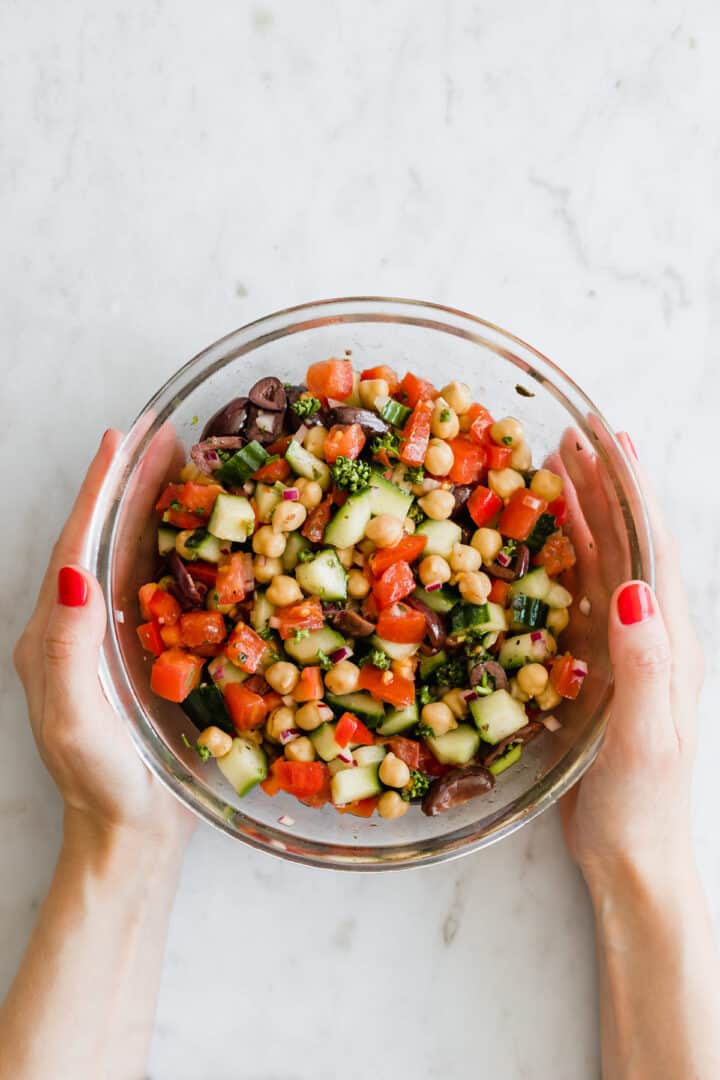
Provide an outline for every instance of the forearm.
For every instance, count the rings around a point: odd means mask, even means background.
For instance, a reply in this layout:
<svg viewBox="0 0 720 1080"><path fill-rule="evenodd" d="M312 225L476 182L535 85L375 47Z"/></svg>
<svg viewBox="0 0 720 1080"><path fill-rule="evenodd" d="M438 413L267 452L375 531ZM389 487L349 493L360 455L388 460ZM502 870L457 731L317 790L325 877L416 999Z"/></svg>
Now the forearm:
<svg viewBox="0 0 720 1080"><path fill-rule="evenodd" d="M604 1080L657 1080L658 1076L685 1080L713 1080L720 1075L720 1034L717 1025L720 972L717 950L697 870L691 856L668 852L661 865L650 868L633 863L616 867L611 874L589 883L596 915L600 980L603 1069Z"/></svg>
<svg viewBox="0 0 720 1080"><path fill-rule="evenodd" d="M176 846L168 849L125 830L102 831L69 820L54 877L20 969L0 1013L0 1080L43 1080L48 1076L72 1076L74 1080L132 1080L143 1075L155 1008L166 930L181 861L181 850Z"/></svg>

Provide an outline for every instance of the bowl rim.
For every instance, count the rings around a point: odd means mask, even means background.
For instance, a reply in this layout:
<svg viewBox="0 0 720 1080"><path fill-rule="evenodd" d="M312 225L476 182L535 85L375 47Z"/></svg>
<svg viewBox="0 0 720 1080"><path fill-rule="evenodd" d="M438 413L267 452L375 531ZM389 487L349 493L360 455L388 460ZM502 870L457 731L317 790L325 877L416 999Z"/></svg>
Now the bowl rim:
<svg viewBox="0 0 720 1080"><path fill-rule="evenodd" d="M456 308L429 301L383 296L352 296L317 300L287 307L258 318L220 337L187 361L164 382L138 414L128 430L100 490L86 539L84 561L99 579L109 613L113 613L111 587L115 532L121 493L132 467L137 467L151 438L172 415L174 407L210 376L241 355L279 338L324 325L363 322L398 323L455 334L491 349L529 377L546 385L587 434L586 415L591 414L625 467L625 481L616 481L626 497L629 486L633 506L625 514L626 532L629 518L634 528L628 537L634 575L654 585L655 573L652 537L647 507L632 464L616 435L594 402L562 368L518 336L489 321ZM484 822L481 834L473 824L427 840L374 846L346 845L297 837L271 824L258 823L251 815L227 805L214 793L202 790L154 729L128 679L117 636L115 619L110 617L100 657L100 682L109 701L123 715L141 759L161 783L198 817L228 835L287 860L314 867L373 872L431 865L474 852L508 837L549 808L578 781L594 759L603 739L613 690L612 677L596 714L591 738L581 750L572 746L547 775ZM120 696L113 668L121 673L132 700L132 716ZM567 389L579 400L583 413L567 399ZM554 376L551 381L533 366L537 362ZM503 349L503 343L511 343L527 357ZM420 317L422 312L445 317L446 322ZM596 442L596 451L608 462L604 448ZM361 310L369 306L388 310ZM480 330L496 339L480 336Z"/></svg>

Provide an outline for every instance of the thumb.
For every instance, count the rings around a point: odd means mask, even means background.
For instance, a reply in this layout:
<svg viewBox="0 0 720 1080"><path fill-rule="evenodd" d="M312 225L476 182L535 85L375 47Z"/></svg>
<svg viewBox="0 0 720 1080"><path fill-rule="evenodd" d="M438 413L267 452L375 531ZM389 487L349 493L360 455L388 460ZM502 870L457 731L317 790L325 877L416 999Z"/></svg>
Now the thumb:
<svg viewBox="0 0 720 1080"><path fill-rule="evenodd" d="M44 636L44 655L47 699L51 699L54 707L70 704L76 709L97 687L99 651L105 633L106 619L105 606L99 584L89 572L79 566L67 565L60 568L58 575L56 604L52 605Z"/></svg>

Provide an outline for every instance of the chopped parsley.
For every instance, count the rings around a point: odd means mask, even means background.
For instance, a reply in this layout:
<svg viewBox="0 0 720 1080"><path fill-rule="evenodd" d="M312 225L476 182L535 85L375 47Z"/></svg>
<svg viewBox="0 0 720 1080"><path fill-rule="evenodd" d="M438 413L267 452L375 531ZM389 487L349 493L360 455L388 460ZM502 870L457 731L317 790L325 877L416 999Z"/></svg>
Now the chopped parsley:
<svg viewBox="0 0 720 1080"><path fill-rule="evenodd" d="M421 524L425 519L425 515L417 503L413 502L407 514L407 517L417 524Z"/></svg>
<svg viewBox="0 0 720 1080"><path fill-rule="evenodd" d="M322 650L318 650L317 661L322 670L327 671L333 667L333 663L329 656Z"/></svg>
<svg viewBox="0 0 720 1080"><path fill-rule="evenodd" d="M298 555L298 561L303 564L313 560L316 554L313 550L309 549L305 549L300 551Z"/></svg>
<svg viewBox="0 0 720 1080"><path fill-rule="evenodd" d="M387 654L382 650L377 648L372 648L359 662L359 666L363 666L370 664L382 670L390 669L391 661Z"/></svg>
<svg viewBox="0 0 720 1080"><path fill-rule="evenodd" d="M446 423L450 421L452 416L451 410L448 408L443 408L440 413L439 419L441 423Z"/></svg>
<svg viewBox="0 0 720 1080"><path fill-rule="evenodd" d="M405 788L401 793L401 797L406 801L423 797L427 792L432 781L430 777L419 770L411 769L410 780Z"/></svg>
<svg viewBox="0 0 720 1080"><path fill-rule="evenodd" d="M417 738L425 738L434 737L435 735L434 729L424 722L420 721L415 725L414 732Z"/></svg>
<svg viewBox="0 0 720 1080"><path fill-rule="evenodd" d="M429 704L435 700L435 699L429 687L424 685L420 687L418 694L418 701L421 706Z"/></svg>
<svg viewBox="0 0 720 1080"><path fill-rule="evenodd" d="M413 484L418 484L422 482L425 475L423 466L419 465L407 467L404 476L405 480Z"/></svg>
<svg viewBox="0 0 720 1080"><path fill-rule="evenodd" d="M200 758L203 762L207 761L212 755L211 752L207 746L190 743L185 734L181 734L181 739L183 743L187 748L194 749L198 754Z"/></svg>
<svg viewBox="0 0 720 1080"><path fill-rule="evenodd" d="M512 446L513 442L513 437L509 435L502 437L502 441L504 445L508 446Z"/></svg>
<svg viewBox="0 0 720 1080"><path fill-rule="evenodd" d="M340 455L330 469L336 484L352 493L356 493L366 489L370 486L371 469L370 464L359 459L351 459Z"/></svg>
<svg viewBox="0 0 720 1080"><path fill-rule="evenodd" d="M301 398L290 406L294 413L300 418L306 419L311 417L321 409L321 401L313 396L309 396Z"/></svg>
<svg viewBox="0 0 720 1080"><path fill-rule="evenodd" d="M183 512L185 509L183 505L178 499L173 499L169 504L169 507L171 510Z"/></svg>
<svg viewBox="0 0 720 1080"><path fill-rule="evenodd" d="M293 639L295 642L299 642L308 636L309 636L309 630L297 627L293 629Z"/></svg>
<svg viewBox="0 0 720 1080"><path fill-rule="evenodd" d="M196 414L192 417L191 424L196 426L199 422L199 418Z"/></svg>
<svg viewBox="0 0 720 1080"><path fill-rule="evenodd" d="M260 637L264 640L269 641L273 640L273 636L274 637L272 628L268 625L267 625L256 631Z"/></svg>
<svg viewBox="0 0 720 1080"><path fill-rule="evenodd" d="M394 455L398 455L400 444L400 436L393 432L389 431L381 436L377 436L373 441L371 445L371 450L374 455L384 451Z"/></svg>
<svg viewBox="0 0 720 1080"><path fill-rule="evenodd" d="M439 685L454 688L464 686L467 680L467 667L463 660L459 659L454 659L448 661L439 668L435 673L433 677L435 682Z"/></svg>

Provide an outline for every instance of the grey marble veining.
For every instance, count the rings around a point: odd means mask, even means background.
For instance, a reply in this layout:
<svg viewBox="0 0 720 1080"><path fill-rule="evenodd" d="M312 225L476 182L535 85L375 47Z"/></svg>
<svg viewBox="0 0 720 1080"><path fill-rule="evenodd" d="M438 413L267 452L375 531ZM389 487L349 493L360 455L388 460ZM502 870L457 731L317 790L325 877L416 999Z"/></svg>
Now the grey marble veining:
<svg viewBox="0 0 720 1080"><path fill-rule="evenodd" d="M695 792L697 851L715 915L720 920L717 786L720 511L714 474L720 382L720 231L716 195L720 178L716 117L720 18L709 0L679 7L667 0L568 6L563 0L532 4L369 2L120 4L70 0L65 5L5 3L0 10L2 154L0 158L1 451L8 481L2 573L0 825L0 987L11 978L50 874L59 836L59 802L35 755L9 653L28 611L48 549L100 434L108 425L126 426L155 388L196 350L238 325L279 307L314 297L371 293L429 298L476 312L528 339L568 370L618 427L630 431L684 547L682 569L709 660ZM599 1075L592 928L585 890L563 851L556 815L547 814L511 840L474 858L402 875L358 877L304 870L246 850L202 828L192 842L173 919L149 1075L155 1080L325 1080L366 1076L594 1080Z"/></svg>

